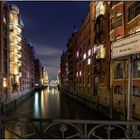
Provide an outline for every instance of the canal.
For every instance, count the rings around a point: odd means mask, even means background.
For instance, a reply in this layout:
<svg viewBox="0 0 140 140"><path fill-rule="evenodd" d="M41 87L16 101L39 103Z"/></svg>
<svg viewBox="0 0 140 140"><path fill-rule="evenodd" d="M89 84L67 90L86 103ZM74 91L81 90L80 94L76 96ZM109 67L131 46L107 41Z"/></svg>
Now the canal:
<svg viewBox="0 0 140 140"><path fill-rule="evenodd" d="M42 138L40 137L47 138L61 138L61 133L60 126L64 126L61 128L65 129L65 125L56 124L52 125L51 122L52 119L55 120L71 119L74 120L103 120L107 119L105 116L97 112L85 105L81 103L76 100L71 98L65 94L60 92L57 89L53 88L49 90L47 89L40 92L34 92L31 96L21 103L15 108L14 108L6 115L14 118L18 118L17 117L27 120L29 118L30 121L23 124L22 121L19 122L15 120L12 121L7 123L5 127L4 134L4 138L14 138L12 139L20 138ZM70 135L71 136L77 132L77 129L72 125L68 123L69 126L67 126L68 132L67 130L66 135ZM83 131L83 126L82 124L78 124L75 126L79 128ZM89 125L87 129L88 131L93 128L94 125ZM102 129L100 131L99 129L99 134L103 134L101 132L105 131L106 133L106 130ZM40 121L46 119L49 121L39 123L41 122ZM79 138L79 135L75 137L75 138ZM21 135L24 135L24 137L21 137ZM33 120L37 120L35 121L33 123ZM35 118L36 119L31 119L31 118Z"/></svg>
<svg viewBox="0 0 140 140"><path fill-rule="evenodd" d="M37 92L37 91L31 96L7 114L9 116L15 117L30 118L37 118L56 119L91 119L93 120L106 119L106 117L90 108L79 102L69 97L63 93L60 93L57 89L53 88L49 89L43 90L41 92Z"/></svg>

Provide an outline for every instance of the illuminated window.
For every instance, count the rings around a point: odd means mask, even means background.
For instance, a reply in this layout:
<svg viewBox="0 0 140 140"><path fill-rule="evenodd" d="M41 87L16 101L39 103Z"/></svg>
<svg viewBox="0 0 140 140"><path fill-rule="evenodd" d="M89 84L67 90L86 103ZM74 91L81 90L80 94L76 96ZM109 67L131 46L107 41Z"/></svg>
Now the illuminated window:
<svg viewBox="0 0 140 140"><path fill-rule="evenodd" d="M78 71L76 74L77 78L78 76Z"/></svg>
<svg viewBox="0 0 140 140"><path fill-rule="evenodd" d="M118 27L122 26L122 13L120 12L119 11L116 15L116 27Z"/></svg>
<svg viewBox="0 0 140 140"><path fill-rule="evenodd" d="M88 52L88 56L92 55L91 54L91 49L89 49Z"/></svg>
<svg viewBox="0 0 140 140"><path fill-rule="evenodd" d="M92 64L91 63L91 59L89 57L88 61L88 65Z"/></svg>
<svg viewBox="0 0 140 140"><path fill-rule="evenodd" d="M86 53L84 53L83 58L85 61L86 57Z"/></svg>
<svg viewBox="0 0 140 140"><path fill-rule="evenodd" d="M7 79L5 78L3 78L3 87L7 87Z"/></svg>
<svg viewBox="0 0 140 140"><path fill-rule="evenodd" d="M93 49L92 48L92 53L95 54L97 50L97 47L95 45Z"/></svg>
<svg viewBox="0 0 140 140"><path fill-rule="evenodd" d="M77 51L77 57L79 57L79 51Z"/></svg>
<svg viewBox="0 0 140 140"><path fill-rule="evenodd" d="M101 0L100 2L96 2L96 18L100 15L102 14L103 16L105 11L103 3Z"/></svg>
<svg viewBox="0 0 140 140"><path fill-rule="evenodd" d="M82 73L81 74L81 70L79 73L80 77Z"/></svg>

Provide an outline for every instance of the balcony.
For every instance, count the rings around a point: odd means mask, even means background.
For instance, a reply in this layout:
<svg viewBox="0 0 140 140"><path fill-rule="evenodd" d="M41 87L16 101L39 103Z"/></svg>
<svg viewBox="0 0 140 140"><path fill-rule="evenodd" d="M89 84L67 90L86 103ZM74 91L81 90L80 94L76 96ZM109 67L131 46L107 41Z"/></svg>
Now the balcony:
<svg viewBox="0 0 140 140"><path fill-rule="evenodd" d="M107 120L109 121L99 120L55 120L51 119L31 118L16 118L4 117L0 117L0 125L1 123L0 132L0 138L20 138L25 139L32 138L48 138L71 139L109 139L113 138L114 139L118 139L122 138L123 139L131 139L140 138L140 122L138 121L129 121L131 122L123 121L115 121Z"/></svg>
<svg viewBox="0 0 140 140"><path fill-rule="evenodd" d="M16 44L17 49L20 50L21 50L21 44L17 43L19 44Z"/></svg>
<svg viewBox="0 0 140 140"><path fill-rule="evenodd" d="M19 25L16 25L12 22L14 21L10 21L13 23L10 23L10 29L14 29L15 27L21 34L22 29L21 31L22 28L21 25L17 24Z"/></svg>
<svg viewBox="0 0 140 140"><path fill-rule="evenodd" d="M10 63L12 64L10 65L15 64L16 64L20 66L21 64L21 62L19 61L11 61Z"/></svg>
<svg viewBox="0 0 140 140"><path fill-rule="evenodd" d="M21 41L21 34L13 32L10 32L11 36L13 36L17 38L17 39Z"/></svg>
<svg viewBox="0 0 140 140"><path fill-rule="evenodd" d="M17 58L21 58L21 52L19 52L11 51L10 54L11 55L17 56Z"/></svg>

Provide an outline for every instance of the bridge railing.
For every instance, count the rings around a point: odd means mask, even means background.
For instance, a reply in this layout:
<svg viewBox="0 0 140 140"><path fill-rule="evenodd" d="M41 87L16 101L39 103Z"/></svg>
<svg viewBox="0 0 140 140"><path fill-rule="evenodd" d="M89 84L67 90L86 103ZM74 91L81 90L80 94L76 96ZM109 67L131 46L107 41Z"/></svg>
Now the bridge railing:
<svg viewBox="0 0 140 140"><path fill-rule="evenodd" d="M70 139L70 138L77 139L84 139L98 138L102 139L104 138L108 139L112 138L116 139L121 138L125 138L129 139L140 138L140 122L138 121L129 122L123 121L117 121L97 120L70 120L62 119L58 120L50 119L30 118L26 119L22 118L20 118L0 117L0 138L28 138L59 138L59 139L63 138Z"/></svg>

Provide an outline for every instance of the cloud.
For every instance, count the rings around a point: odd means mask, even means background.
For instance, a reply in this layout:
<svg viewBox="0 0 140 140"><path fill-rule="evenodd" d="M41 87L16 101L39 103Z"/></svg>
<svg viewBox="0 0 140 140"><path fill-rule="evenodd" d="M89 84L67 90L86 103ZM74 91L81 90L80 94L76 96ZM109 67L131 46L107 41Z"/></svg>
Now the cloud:
<svg viewBox="0 0 140 140"><path fill-rule="evenodd" d="M35 55L37 59L38 57L41 61L41 62L47 69L51 80L54 79L56 79L56 76L60 66L60 57L62 53L62 50L60 48L56 47L53 46L53 47L43 44L35 43L33 43L33 45L35 49Z"/></svg>

